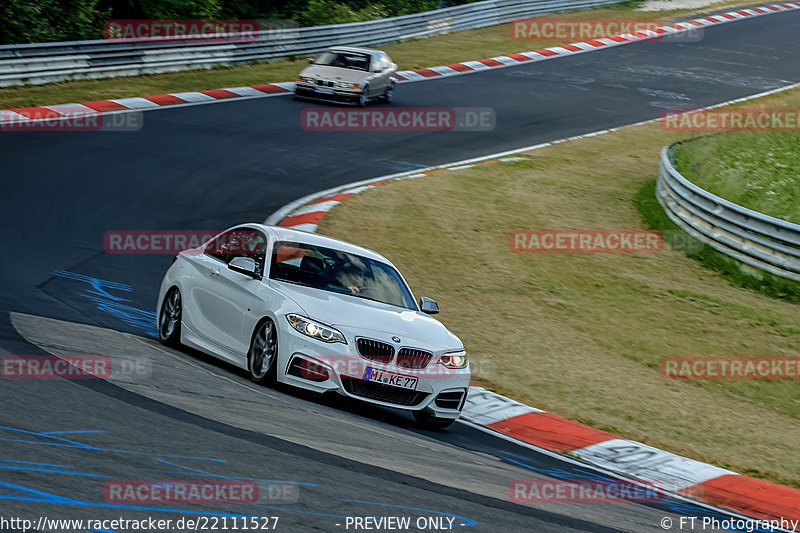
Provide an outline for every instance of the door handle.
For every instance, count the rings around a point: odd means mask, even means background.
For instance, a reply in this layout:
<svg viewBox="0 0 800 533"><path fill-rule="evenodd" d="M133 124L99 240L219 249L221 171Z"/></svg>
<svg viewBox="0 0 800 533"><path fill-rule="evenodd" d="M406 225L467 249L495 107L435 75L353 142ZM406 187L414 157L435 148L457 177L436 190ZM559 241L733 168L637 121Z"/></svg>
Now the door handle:
<svg viewBox="0 0 800 533"><path fill-rule="evenodd" d="M211 270L210 273L211 276L217 277L220 275L220 271L217 269L213 270Z"/></svg>

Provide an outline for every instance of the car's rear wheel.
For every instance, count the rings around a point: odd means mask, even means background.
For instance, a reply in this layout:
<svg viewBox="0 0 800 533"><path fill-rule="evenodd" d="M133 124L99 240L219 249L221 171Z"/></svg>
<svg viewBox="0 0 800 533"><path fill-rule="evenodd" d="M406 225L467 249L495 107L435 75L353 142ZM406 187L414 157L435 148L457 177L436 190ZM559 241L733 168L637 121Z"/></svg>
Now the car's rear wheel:
<svg viewBox="0 0 800 533"><path fill-rule="evenodd" d="M276 382L278 345L277 331L274 322L268 318L260 323L253 335L248 353L248 368L251 380L257 383L272 383Z"/></svg>
<svg viewBox="0 0 800 533"><path fill-rule="evenodd" d="M390 82L385 91L383 96L382 97L383 102L388 104L392 102L395 88L395 84L394 82Z"/></svg>
<svg viewBox="0 0 800 533"><path fill-rule="evenodd" d="M180 341L180 332L182 316L182 300L180 292L177 287L172 287L167 293L162 304L158 322L159 339L163 344L173 346L178 345Z"/></svg>
<svg viewBox="0 0 800 533"><path fill-rule="evenodd" d="M368 93L369 91L369 86L365 85L362 91L359 96L358 101L359 108L360 107L365 107L368 105L369 101Z"/></svg>
<svg viewBox="0 0 800 533"><path fill-rule="evenodd" d="M444 418L436 417L424 410L417 411L414 411L413 414L418 426L423 429L438 430L445 429L455 422L456 418Z"/></svg>

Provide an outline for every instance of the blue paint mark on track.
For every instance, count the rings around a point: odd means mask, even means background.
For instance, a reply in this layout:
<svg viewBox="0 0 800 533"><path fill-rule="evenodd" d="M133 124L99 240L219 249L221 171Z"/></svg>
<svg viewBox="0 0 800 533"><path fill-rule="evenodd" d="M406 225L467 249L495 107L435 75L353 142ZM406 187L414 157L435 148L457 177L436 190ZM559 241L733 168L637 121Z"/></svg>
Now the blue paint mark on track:
<svg viewBox="0 0 800 533"><path fill-rule="evenodd" d="M96 278L63 270L57 270L52 273L57 276L89 284L90 289L81 294L95 303L97 309L118 318L131 327L138 329L152 337L158 337L156 326L156 317L154 312L145 311L131 306L125 303L132 300L111 294L108 290L128 292L133 292L133 287L125 284Z"/></svg>

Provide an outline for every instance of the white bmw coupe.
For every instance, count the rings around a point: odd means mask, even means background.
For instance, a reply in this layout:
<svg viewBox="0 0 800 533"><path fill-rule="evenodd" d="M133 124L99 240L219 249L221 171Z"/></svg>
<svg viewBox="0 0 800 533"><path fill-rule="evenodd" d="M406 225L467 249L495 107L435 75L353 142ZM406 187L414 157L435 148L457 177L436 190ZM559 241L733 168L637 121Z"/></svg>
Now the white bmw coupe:
<svg viewBox="0 0 800 533"><path fill-rule="evenodd" d="M458 418L466 397L470 379L469 363L462 342L431 315L438 313L437 302L424 297L417 303L403 277L389 261L373 251L329 237L273 226L246 223L223 232L203 245L177 254L161 283L157 312L159 337L164 344L189 346L248 370L251 379L258 383L280 382L322 393L331 391L378 405L412 411L419 425L430 428L444 428Z"/></svg>

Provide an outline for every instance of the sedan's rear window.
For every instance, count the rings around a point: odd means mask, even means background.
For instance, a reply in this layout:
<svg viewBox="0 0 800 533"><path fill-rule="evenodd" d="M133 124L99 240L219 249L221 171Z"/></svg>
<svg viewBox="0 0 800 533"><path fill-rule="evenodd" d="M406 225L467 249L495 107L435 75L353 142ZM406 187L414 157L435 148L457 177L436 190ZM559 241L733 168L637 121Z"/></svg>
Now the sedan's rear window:
<svg viewBox="0 0 800 533"><path fill-rule="evenodd" d="M270 272L270 279L287 282L376 301L403 308L417 310L412 294L397 270L387 263L329 248L294 242L281 241L274 244Z"/></svg>

